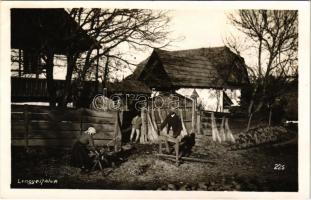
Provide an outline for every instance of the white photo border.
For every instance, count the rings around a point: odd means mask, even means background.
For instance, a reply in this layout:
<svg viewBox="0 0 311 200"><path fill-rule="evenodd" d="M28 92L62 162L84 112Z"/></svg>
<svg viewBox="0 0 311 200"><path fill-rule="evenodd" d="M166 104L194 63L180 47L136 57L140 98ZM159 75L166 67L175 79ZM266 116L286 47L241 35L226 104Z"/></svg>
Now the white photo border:
<svg viewBox="0 0 311 200"><path fill-rule="evenodd" d="M0 157L1 161L0 176L0 197L13 198L53 198L98 199L102 198L115 199L217 199L307 199L310 195L310 92L310 1L248 1L196 1L166 2L162 1L158 2L152 1L107 1L105 2L95 1L3 1L0 4L1 11L0 12L0 62L0 125ZM10 97L10 62L10 8L61 8L80 7L133 8L172 9L212 10L243 9L297 9L299 13L299 152L299 174L299 192L208 192L200 191L196 192L176 191L156 191L100 190L79 190L57 189L10 189L11 175L11 148L10 129L11 123L10 106L11 102Z"/></svg>

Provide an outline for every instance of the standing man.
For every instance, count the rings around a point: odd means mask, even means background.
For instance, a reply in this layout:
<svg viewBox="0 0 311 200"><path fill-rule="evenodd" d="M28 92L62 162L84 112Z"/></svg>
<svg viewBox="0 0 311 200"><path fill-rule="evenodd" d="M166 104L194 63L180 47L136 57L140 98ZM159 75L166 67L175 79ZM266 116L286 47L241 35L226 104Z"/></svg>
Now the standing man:
<svg viewBox="0 0 311 200"><path fill-rule="evenodd" d="M169 135L171 129L172 129L173 135L171 135L175 138L177 138L180 134L183 128L182 127L182 123L180 118L176 113L176 112L175 108L171 108L169 114L163 122L160 127L160 131L161 130L167 125L168 125L167 130L167 134Z"/></svg>
<svg viewBox="0 0 311 200"><path fill-rule="evenodd" d="M182 127L182 123L180 117L176 114L176 110L173 108L171 108L169 113L168 115L163 122L160 127L160 131L161 130L167 125L167 137L171 137L176 138L180 135L183 128ZM179 146L176 146L179 143L170 142L167 140L165 140L166 151L169 153L171 152L170 150L170 146L175 144L175 151L177 155L179 150L178 151ZM172 134L170 134L170 130L172 129Z"/></svg>

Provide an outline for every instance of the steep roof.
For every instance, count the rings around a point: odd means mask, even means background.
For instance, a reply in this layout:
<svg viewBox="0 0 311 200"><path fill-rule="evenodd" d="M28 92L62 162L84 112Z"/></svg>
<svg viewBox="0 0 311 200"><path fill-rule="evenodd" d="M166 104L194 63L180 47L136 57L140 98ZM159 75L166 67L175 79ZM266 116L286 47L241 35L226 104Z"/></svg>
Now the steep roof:
<svg viewBox="0 0 311 200"><path fill-rule="evenodd" d="M142 72L149 59L149 56L148 58L139 63L135 69L133 73L126 77L125 79L128 79L137 80Z"/></svg>
<svg viewBox="0 0 311 200"><path fill-rule="evenodd" d="M157 49L155 49L150 57L138 65L133 74L128 78L146 81L146 76L148 80L151 72L155 76L157 75L156 70L161 70L158 68L163 68L168 77L169 80L167 80L172 87L182 87L215 88L238 87L249 82L246 66L243 58L233 53L226 46L222 47L204 48L197 49L174 51L168 51ZM156 59L158 64L154 64Z"/></svg>

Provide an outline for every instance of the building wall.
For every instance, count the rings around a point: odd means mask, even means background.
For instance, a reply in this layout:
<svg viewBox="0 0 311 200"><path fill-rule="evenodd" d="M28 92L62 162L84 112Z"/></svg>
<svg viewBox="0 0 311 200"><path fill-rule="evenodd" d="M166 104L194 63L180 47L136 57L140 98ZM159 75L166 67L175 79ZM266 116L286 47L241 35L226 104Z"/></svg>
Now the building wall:
<svg viewBox="0 0 311 200"><path fill-rule="evenodd" d="M223 92L225 92L232 101L233 105L237 106L239 105L240 97L240 90L225 90L227 91L212 89L201 89L195 88L195 89L199 96L198 99L198 105L202 106L204 110L219 112L228 112L228 110L224 110L223 99ZM193 92L194 88L182 88L176 91L176 92L187 97L190 97Z"/></svg>

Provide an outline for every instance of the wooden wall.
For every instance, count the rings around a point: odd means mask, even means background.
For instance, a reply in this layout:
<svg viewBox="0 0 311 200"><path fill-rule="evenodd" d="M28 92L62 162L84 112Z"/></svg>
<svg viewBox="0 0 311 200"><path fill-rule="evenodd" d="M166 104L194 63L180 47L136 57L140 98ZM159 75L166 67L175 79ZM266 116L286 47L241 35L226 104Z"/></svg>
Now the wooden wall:
<svg viewBox="0 0 311 200"><path fill-rule="evenodd" d="M92 126L96 129L97 133L94 137L96 145L102 146L106 145L113 146L119 146L121 141L120 119L118 111L101 112L88 109L71 109L61 110L59 109L51 110L47 107L39 106L12 105L11 110L11 140L13 146L56 146L71 147L78 136L90 126Z"/></svg>

